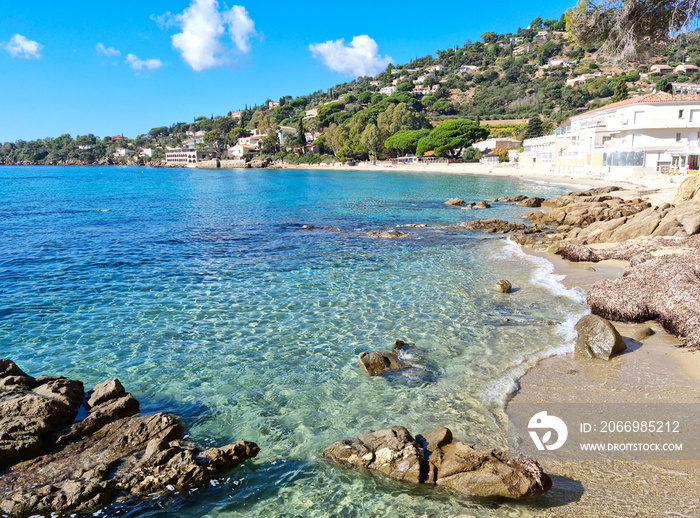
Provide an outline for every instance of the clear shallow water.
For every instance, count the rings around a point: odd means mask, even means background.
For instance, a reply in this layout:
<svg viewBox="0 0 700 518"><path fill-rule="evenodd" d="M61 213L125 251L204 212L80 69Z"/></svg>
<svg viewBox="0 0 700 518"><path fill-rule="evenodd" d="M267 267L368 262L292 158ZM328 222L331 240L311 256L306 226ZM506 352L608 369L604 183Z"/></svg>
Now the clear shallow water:
<svg viewBox="0 0 700 518"><path fill-rule="evenodd" d="M578 293L564 289L552 274L549 262L524 255L516 244L469 231L408 228L409 239L382 240L363 233L413 222L438 227L481 217L514 218L528 209L501 203L486 211L467 211L443 205L453 195L472 201L513 194L552 196L561 189L502 179L452 175L377 173L354 171L166 170L108 167L0 167L0 356L11 358L30 374L60 374L83 380L88 387L115 375L141 402L143 412L169 411L179 414L195 441L216 446L243 438L260 444L260 457L185 500L179 498L111 507L101 515L158 516L406 516L464 514L479 516L529 516L562 502L564 487L535 502L476 501L335 467L319 459L322 449L333 441L390 425L404 425L415 435L442 425L451 428L456 438L504 448L506 442L501 407L514 379L540 358L571 349L570 323L584 312ZM397 337L414 344L413 360L425 369L372 378L360 371L356 355L365 350L389 350ZM495 294L493 283L507 277L518 289L511 295ZM333 228L301 229L304 224Z"/></svg>

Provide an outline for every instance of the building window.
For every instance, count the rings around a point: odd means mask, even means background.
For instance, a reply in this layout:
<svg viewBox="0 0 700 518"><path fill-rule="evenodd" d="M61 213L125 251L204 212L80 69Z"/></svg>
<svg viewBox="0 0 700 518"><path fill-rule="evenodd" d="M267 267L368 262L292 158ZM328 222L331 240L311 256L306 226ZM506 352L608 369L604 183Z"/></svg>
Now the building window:
<svg viewBox="0 0 700 518"><path fill-rule="evenodd" d="M683 114L684 110L680 109L682 110L679 110L679 113L678 118L681 119L683 118Z"/></svg>
<svg viewBox="0 0 700 518"><path fill-rule="evenodd" d="M681 140L681 133L677 133L676 136L676 142L680 142Z"/></svg>

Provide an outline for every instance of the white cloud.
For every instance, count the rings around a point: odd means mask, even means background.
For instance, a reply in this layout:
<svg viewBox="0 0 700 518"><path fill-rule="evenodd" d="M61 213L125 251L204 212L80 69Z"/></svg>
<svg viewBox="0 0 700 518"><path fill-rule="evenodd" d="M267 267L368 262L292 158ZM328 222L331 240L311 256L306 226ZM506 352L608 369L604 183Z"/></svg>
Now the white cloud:
<svg viewBox="0 0 700 518"><path fill-rule="evenodd" d="M103 54L107 56L117 56L122 55L120 51L113 47L110 47L106 48L101 42L96 45L96 49L98 53Z"/></svg>
<svg viewBox="0 0 700 518"><path fill-rule="evenodd" d="M168 13L158 17L151 17L161 28L176 24L183 31L172 36L172 42L175 48L179 50L184 60L196 71L228 64L230 60L229 56L232 52L247 53L251 51L250 38L256 35L255 24L244 7L235 5L229 10L220 10L218 0L193 0L188 8L184 10L182 14L172 15ZM233 48L229 48L220 41L222 36L228 32L233 44Z"/></svg>
<svg viewBox="0 0 700 518"><path fill-rule="evenodd" d="M250 38L256 35L255 24L244 7L236 5L229 11L222 13L223 19L228 26L232 41L237 49L243 53L247 53L251 51Z"/></svg>
<svg viewBox="0 0 700 518"><path fill-rule="evenodd" d="M33 41L19 34L15 34L8 43L2 45L8 53L9 52L13 57L20 57L28 59L33 58L37 59L41 57L41 52L44 46L35 41Z"/></svg>
<svg viewBox="0 0 700 518"><path fill-rule="evenodd" d="M392 58L388 56L381 57L378 52L378 44L367 35L354 36L349 45L346 45L344 39L332 40L322 43L309 45L309 49L315 58L319 59L332 70L356 77L365 75L374 76L382 71L392 62Z"/></svg>
<svg viewBox="0 0 700 518"><path fill-rule="evenodd" d="M163 66L163 62L159 59L154 58L143 60L139 59L136 55L132 54L127 54L126 62L135 70L155 70Z"/></svg>

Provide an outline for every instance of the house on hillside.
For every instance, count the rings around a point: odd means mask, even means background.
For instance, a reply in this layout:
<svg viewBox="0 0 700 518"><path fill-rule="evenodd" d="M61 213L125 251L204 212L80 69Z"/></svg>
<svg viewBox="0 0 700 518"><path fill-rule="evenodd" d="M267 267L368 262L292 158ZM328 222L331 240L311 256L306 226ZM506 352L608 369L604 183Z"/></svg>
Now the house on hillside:
<svg viewBox="0 0 700 518"><path fill-rule="evenodd" d="M442 65L432 65L434 66L429 66L425 69L428 73L432 73L437 72L444 70L444 66Z"/></svg>
<svg viewBox="0 0 700 518"><path fill-rule="evenodd" d="M380 80L373 80L375 81L370 81L370 85L379 87L380 86L384 83Z"/></svg>
<svg viewBox="0 0 700 518"><path fill-rule="evenodd" d="M516 55L520 55L524 54L531 53L535 50L534 49L533 45L527 43L518 46L513 49L513 54Z"/></svg>
<svg viewBox="0 0 700 518"><path fill-rule="evenodd" d="M280 146L284 146L287 139L291 137L292 138L296 137L298 132L295 127L287 126L280 126L278 129L279 140L280 142Z"/></svg>
<svg viewBox="0 0 700 518"><path fill-rule="evenodd" d="M389 95L393 94L397 91L397 87L395 86L388 86L380 89L379 92L380 94Z"/></svg>
<svg viewBox="0 0 700 518"><path fill-rule="evenodd" d="M700 132L700 94L676 95L663 92L656 92L608 105L570 118L570 126L550 136L524 140L524 151L520 156L520 166L526 168L555 168L562 172L589 172L606 174L612 176L653 174L658 173L696 173L700 164L700 148L698 139ZM552 159L542 160L537 153L545 153L553 155Z"/></svg>
<svg viewBox="0 0 700 518"><path fill-rule="evenodd" d="M239 119L242 117L243 111L233 111L230 113L230 117L234 119Z"/></svg>
<svg viewBox="0 0 700 518"><path fill-rule="evenodd" d="M303 118L314 118L318 116L318 108L314 108L306 110L305 117Z"/></svg>
<svg viewBox="0 0 700 518"><path fill-rule="evenodd" d="M125 137L122 135L118 135L110 137L112 141L117 142L129 142L133 140L133 139L126 137Z"/></svg>
<svg viewBox="0 0 700 518"><path fill-rule="evenodd" d="M414 79L414 84L421 84L427 80L429 78L434 78L437 76L433 73L429 73L431 74L425 74L419 77L415 80Z"/></svg>
<svg viewBox="0 0 700 518"><path fill-rule="evenodd" d="M693 94L700 94L700 84L690 83L682 83L674 82L671 83L673 94L686 94L684 95Z"/></svg>
<svg viewBox="0 0 700 518"><path fill-rule="evenodd" d="M675 70L670 66L661 64L662 65L653 65L649 68L650 73L656 73L667 74L671 73Z"/></svg>
<svg viewBox="0 0 700 518"><path fill-rule="evenodd" d="M459 68L459 72L470 72L475 71L479 68L476 66L472 66L466 65L464 66L460 66Z"/></svg>
<svg viewBox="0 0 700 518"><path fill-rule="evenodd" d="M697 66L690 64L680 64L682 65L678 65L675 69L676 72L688 74L696 74L700 72L700 68Z"/></svg>
<svg viewBox="0 0 700 518"><path fill-rule="evenodd" d="M556 59L549 60L547 64L542 68L547 67L553 67L562 66L567 67L571 64L568 59L564 58L554 58Z"/></svg>
<svg viewBox="0 0 700 518"><path fill-rule="evenodd" d="M268 100L268 109L272 109L280 106L282 102L278 101L274 101L270 100L269 102Z"/></svg>

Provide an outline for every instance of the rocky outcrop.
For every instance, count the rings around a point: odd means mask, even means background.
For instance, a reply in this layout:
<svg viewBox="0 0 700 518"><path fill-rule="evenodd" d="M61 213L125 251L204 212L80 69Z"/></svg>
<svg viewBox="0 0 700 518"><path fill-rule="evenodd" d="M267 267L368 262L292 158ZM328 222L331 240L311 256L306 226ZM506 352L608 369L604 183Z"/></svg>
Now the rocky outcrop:
<svg viewBox="0 0 700 518"><path fill-rule="evenodd" d="M463 228L491 233L507 233L526 230L527 226L523 224L511 223L495 218L475 220L469 221L456 228Z"/></svg>
<svg viewBox="0 0 700 518"><path fill-rule="evenodd" d="M542 202L546 199L538 197L531 197L533 198L528 198L521 200L518 204L518 206L526 207L531 208L537 208L542 206Z"/></svg>
<svg viewBox="0 0 700 518"><path fill-rule="evenodd" d="M0 473L0 511L11 516L89 511L107 504L117 498L146 497L177 491L206 482L223 471L257 455L259 448L252 442L239 441L224 447L204 450L183 440L184 430L175 416L161 413L147 416L137 416L139 405L137 400L127 392L117 379L108 380L96 386L86 397L82 382L59 377L42 376L35 379L27 375L8 359L0 359L0 462L5 470ZM74 423L82 404L88 411L86 417Z"/></svg>
<svg viewBox="0 0 700 518"><path fill-rule="evenodd" d="M512 285L508 280L502 279L496 282L494 286L494 289L499 292L504 293L511 293L512 287Z"/></svg>
<svg viewBox="0 0 700 518"><path fill-rule="evenodd" d="M694 175L684 180L678 188L673 201L674 206L685 202L690 201L700 202L700 175Z"/></svg>
<svg viewBox="0 0 700 518"><path fill-rule="evenodd" d="M446 205L457 206L462 206L466 205L466 203L463 199L457 198L449 198L445 203Z"/></svg>
<svg viewBox="0 0 700 518"><path fill-rule="evenodd" d="M337 441L324 450L323 456L344 466L377 471L393 479L409 482L442 486L467 496L520 498L535 497L551 489L552 481L534 460L523 457L512 457L503 452L476 444L453 441L450 429L441 427L426 435L413 437L405 427L394 426L377 431L370 431L354 439Z"/></svg>
<svg viewBox="0 0 700 518"><path fill-rule="evenodd" d="M621 336L614 326L608 321L596 315L586 315L579 320L575 327L577 334L575 346L576 351L590 358L609 360L613 356L621 353L627 348Z"/></svg>

